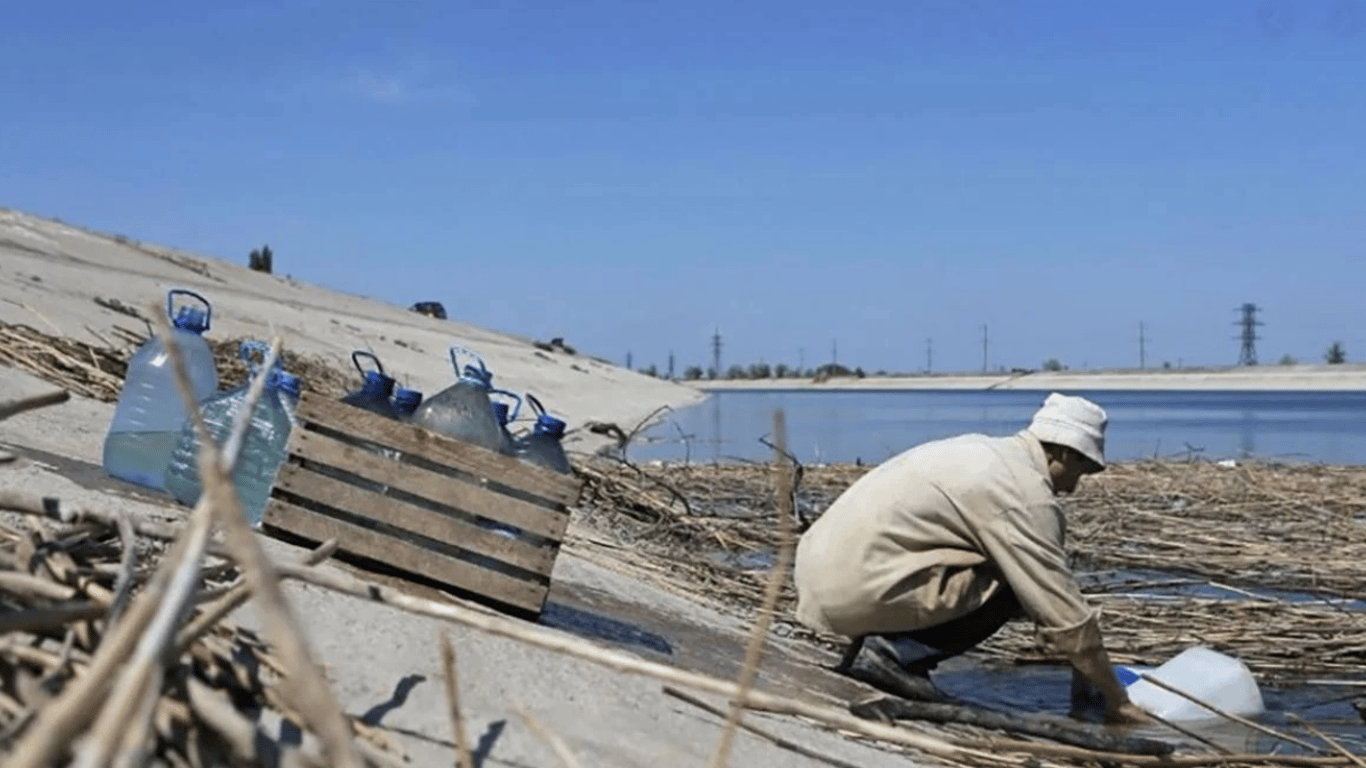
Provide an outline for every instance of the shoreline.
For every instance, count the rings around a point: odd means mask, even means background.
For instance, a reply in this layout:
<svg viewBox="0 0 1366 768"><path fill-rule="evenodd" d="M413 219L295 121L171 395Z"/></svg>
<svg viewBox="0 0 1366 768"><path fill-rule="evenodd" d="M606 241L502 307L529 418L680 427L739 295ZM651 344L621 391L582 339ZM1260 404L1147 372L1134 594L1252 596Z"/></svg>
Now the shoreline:
<svg viewBox="0 0 1366 768"><path fill-rule="evenodd" d="M1294 366L1166 371L1136 371L1052 372L984 374L934 374L903 376L840 377L818 382L808 378L712 380L681 382L707 393L729 391L918 391L945 390L982 391L1003 390L1026 391L1182 391L1309 392L1366 392L1366 364L1313 366Z"/></svg>

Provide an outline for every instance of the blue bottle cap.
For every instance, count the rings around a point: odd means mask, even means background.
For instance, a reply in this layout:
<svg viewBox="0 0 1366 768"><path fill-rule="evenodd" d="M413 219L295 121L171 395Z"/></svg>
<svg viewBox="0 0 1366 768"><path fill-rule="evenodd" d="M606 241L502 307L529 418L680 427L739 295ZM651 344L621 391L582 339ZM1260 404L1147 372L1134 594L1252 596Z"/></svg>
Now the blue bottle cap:
<svg viewBox="0 0 1366 768"><path fill-rule="evenodd" d="M556 438L561 438L564 434L566 426L566 422L547 414L542 414L538 416L534 429L535 433L546 435Z"/></svg>
<svg viewBox="0 0 1366 768"><path fill-rule="evenodd" d="M1121 665L1114 665L1113 669L1119 682L1126 687L1141 679L1139 674L1128 668Z"/></svg>
<svg viewBox="0 0 1366 768"><path fill-rule="evenodd" d="M508 423L510 415L508 404L503 402L492 402L493 411L499 425L504 426Z"/></svg>
<svg viewBox="0 0 1366 768"><path fill-rule="evenodd" d="M398 386L393 397L394 405L397 410L404 415L411 415L421 403L423 399L423 393L419 391Z"/></svg>
<svg viewBox="0 0 1366 768"><path fill-rule="evenodd" d="M298 375L284 371L278 371L273 373L276 385L283 391L297 398L301 393L302 386L300 377Z"/></svg>
<svg viewBox="0 0 1366 768"><path fill-rule="evenodd" d="M364 395L370 397L388 399L393 390L395 382L393 378L375 370L368 370L365 374L365 383L362 391Z"/></svg>
<svg viewBox="0 0 1366 768"><path fill-rule="evenodd" d="M203 310L183 305L178 311L173 321L174 326L179 329L185 330L196 334L203 333L208 327L207 315Z"/></svg>

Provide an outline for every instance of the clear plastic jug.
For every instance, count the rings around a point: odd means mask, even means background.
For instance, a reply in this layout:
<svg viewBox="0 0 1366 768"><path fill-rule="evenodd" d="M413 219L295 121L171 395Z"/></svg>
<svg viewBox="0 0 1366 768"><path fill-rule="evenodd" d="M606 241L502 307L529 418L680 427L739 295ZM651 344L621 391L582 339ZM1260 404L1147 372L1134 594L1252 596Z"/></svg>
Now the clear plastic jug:
<svg viewBox="0 0 1366 768"><path fill-rule="evenodd" d="M527 403L537 412L537 419L530 434L517 441L516 455L524 461L564 474L572 474L573 470L563 448L562 441L566 426L564 421L548 414L540 402L532 394L526 394Z"/></svg>
<svg viewBox="0 0 1366 768"><path fill-rule="evenodd" d="M252 378L240 386L212 396L203 403L201 409L211 437L221 446L231 432L233 423L244 405L251 380L260 375L266 376L262 395L251 415L249 425L230 478L251 524L259 526L277 471L285 459L292 420L279 395L281 370L277 367L263 373L250 354L254 351L265 352L266 344L250 340L241 345L242 358L247 361ZM200 444L191 419L186 419L166 474L166 490L183 505L194 506L202 494L202 481L198 471L198 453Z"/></svg>
<svg viewBox="0 0 1366 768"><path fill-rule="evenodd" d="M277 393L290 419L292 428L298 428L300 423L297 417L297 409L302 392L302 381L298 375L282 370L276 373L278 389Z"/></svg>
<svg viewBox="0 0 1366 768"><path fill-rule="evenodd" d="M436 433L502 453L511 453L506 434L493 411L490 393L495 392L492 386L492 375L478 356L467 350L454 346L449 349L452 364L458 376L456 383L427 399L417 408L412 417L413 423ZM478 364L466 363L462 369L460 362L462 356Z"/></svg>
<svg viewBox="0 0 1366 768"><path fill-rule="evenodd" d="M189 412L175 383L175 375L163 339L156 335L140 347L130 361L114 415L104 441L102 464L108 475L151 489L164 490L165 473ZM193 292L176 289L167 293L167 312L173 326L169 339L187 367L195 398L201 403L216 392L218 381L213 352L202 334L210 328L212 310L208 301ZM179 295L197 299L203 308L183 305L173 314L174 298Z"/></svg>
<svg viewBox="0 0 1366 768"><path fill-rule="evenodd" d="M491 406L494 412L495 419L503 432L502 452L508 455L516 455L516 440L509 429L509 425L517 420L522 403L522 398L513 393L502 390L495 389L490 391ZM510 397L515 401L511 406L505 399L497 399L501 397Z"/></svg>
<svg viewBox="0 0 1366 768"><path fill-rule="evenodd" d="M1143 679L1139 673L1144 673L1234 715L1254 718L1266 709L1259 687L1247 666L1239 660L1203 646L1195 646L1186 650L1154 669L1116 665L1115 672L1134 704L1148 712L1168 720L1179 721L1218 719L1220 715L1180 695Z"/></svg>

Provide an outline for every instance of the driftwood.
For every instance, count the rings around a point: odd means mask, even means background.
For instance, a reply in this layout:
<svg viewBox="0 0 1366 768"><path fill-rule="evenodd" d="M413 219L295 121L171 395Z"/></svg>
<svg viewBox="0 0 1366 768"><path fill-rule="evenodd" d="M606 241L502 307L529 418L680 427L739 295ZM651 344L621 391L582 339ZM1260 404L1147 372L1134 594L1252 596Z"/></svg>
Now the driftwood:
<svg viewBox="0 0 1366 768"><path fill-rule="evenodd" d="M1077 721L1038 714L1004 713L972 705L913 701L894 697L881 696L851 704L850 711L859 717L886 722L902 720L918 720L941 724L955 723L997 730L1013 735L1036 736L1071 745L1104 752L1162 756L1172 754L1175 746L1163 741L1112 733L1100 727L1091 726Z"/></svg>

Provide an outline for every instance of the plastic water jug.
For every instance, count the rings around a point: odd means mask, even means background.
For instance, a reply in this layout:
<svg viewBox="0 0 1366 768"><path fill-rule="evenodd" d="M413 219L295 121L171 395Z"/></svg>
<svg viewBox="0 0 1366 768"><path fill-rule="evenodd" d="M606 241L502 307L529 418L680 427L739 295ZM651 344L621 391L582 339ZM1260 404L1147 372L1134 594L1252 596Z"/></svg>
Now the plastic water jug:
<svg viewBox="0 0 1366 768"><path fill-rule="evenodd" d="M436 433L502 453L511 453L506 433L493 411L490 393L501 392L492 388L492 374L477 355L460 347L451 347L449 351L452 363L458 376L456 383L427 399L415 411L412 418L414 423ZM477 366L468 362L461 368L461 357L477 362Z"/></svg>
<svg viewBox="0 0 1366 768"><path fill-rule="evenodd" d="M537 419L530 434L517 441L516 455L527 462L565 474L572 474L573 471L562 445L562 440L566 426L564 421L548 414L539 401L532 394L526 394L527 403L537 412Z"/></svg>
<svg viewBox="0 0 1366 768"><path fill-rule="evenodd" d="M416 408L421 404L424 394L420 391L402 387L398 387L395 391L392 402L393 407L402 420L409 421Z"/></svg>
<svg viewBox="0 0 1366 768"><path fill-rule="evenodd" d="M380 360L372 353L358 350L352 353L352 361L363 377L363 384L361 388L344 396L341 402L390 418L398 419L400 415L390 400L395 384L394 378L384 373ZM374 363L376 368L369 370L364 369L359 360L363 357L369 357Z"/></svg>
<svg viewBox="0 0 1366 768"><path fill-rule="evenodd" d="M501 390L491 390L490 395L495 418L503 433L503 452L509 455L516 455L516 440L509 429L509 425L517 420L523 400L515 394ZM515 402L511 407L507 401L494 397L497 396L505 396L513 398Z"/></svg>
<svg viewBox="0 0 1366 768"><path fill-rule="evenodd" d="M1218 714L1178 694L1142 679L1140 672L1146 674L1227 712L1244 717L1255 717L1266 709L1259 687L1247 666L1239 660L1202 646L1196 646L1187 649L1156 668L1115 666L1116 675L1125 686L1132 702L1147 712L1175 722L1220 718Z"/></svg>
<svg viewBox="0 0 1366 768"><path fill-rule="evenodd" d="M163 339L156 335L141 346L130 361L114 415L104 442L102 464L108 475L151 489L164 490L165 473L189 412L175 383L175 375ZM169 341L179 353L188 371L195 397L201 403L216 392L218 381L213 352L202 334L210 328L212 310L208 301L193 292L176 289L167 293L167 312L173 326ZM198 300L203 309L184 304L172 315L175 296L187 296Z"/></svg>
<svg viewBox="0 0 1366 768"><path fill-rule="evenodd" d="M251 356L251 351L265 351L263 342L248 341L241 345L241 354L248 364L253 379L264 374L266 378L261 397L252 413L231 478L252 526L259 526L277 471L284 460L292 424L288 411L280 396L280 371L278 367L262 373ZM181 503L191 506L197 503L202 493L202 481L198 471L198 453L200 444L191 419L187 419L166 474L166 490ZM221 446L230 434L238 413L244 405L251 383L251 379L240 386L211 396L200 407L212 439Z"/></svg>

